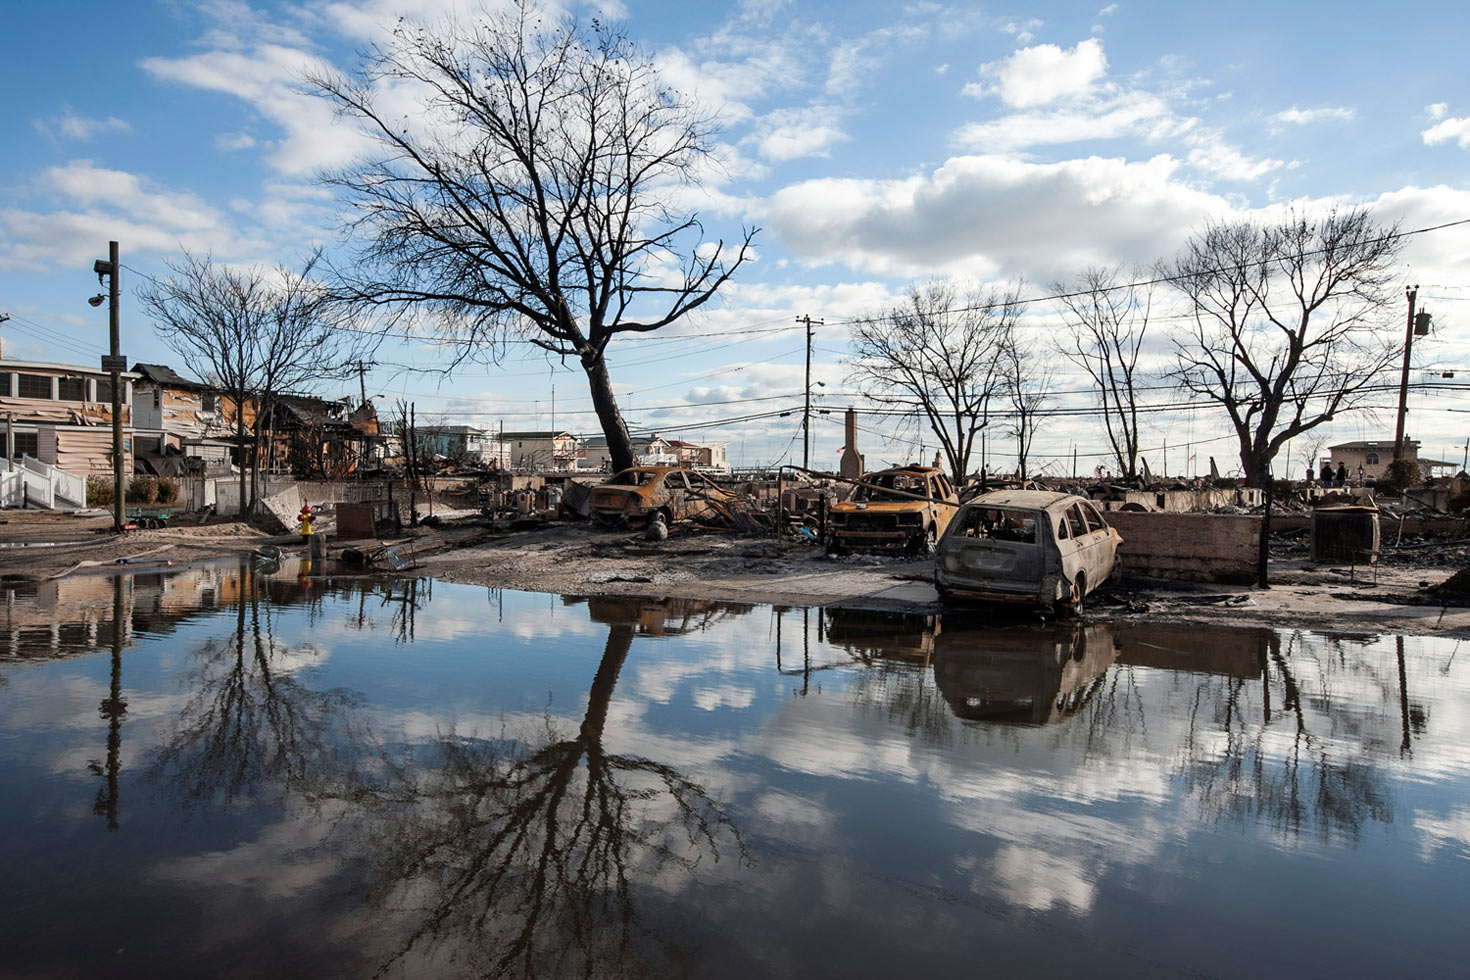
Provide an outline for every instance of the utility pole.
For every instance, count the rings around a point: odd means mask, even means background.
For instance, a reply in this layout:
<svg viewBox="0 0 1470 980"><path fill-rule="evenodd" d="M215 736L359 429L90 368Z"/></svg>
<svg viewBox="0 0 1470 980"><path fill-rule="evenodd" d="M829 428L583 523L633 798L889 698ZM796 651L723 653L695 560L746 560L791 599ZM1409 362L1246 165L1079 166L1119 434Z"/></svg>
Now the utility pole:
<svg viewBox="0 0 1470 980"><path fill-rule="evenodd" d="M1396 463L1402 457L1407 405L1407 387L1408 383L1418 284L1406 289L1406 296L1408 304L1408 310L1397 419L1393 458Z"/></svg>
<svg viewBox="0 0 1470 980"><path fill-rule="evenodd" d="M109 244L109 259L94 262L94 271L101 281L105 275L108 281L109 327L110 356L103 359L103 368L109 372L111 381L112 406L114 498L114 532L121 533L125 525L123 472L124 465L121 410L122 406L122 385L121 372L126 370L126 361L120 353L119 299L120 289L120 263L118 242L112 240Z"/></svg>
<svg viewBox="0 0 1470 980"><path fill-rule="evenodd" d="M1418 285L1406 288L1406 296L1408 303L1408 311L1402 368L1396 434L1393 458L1396 463L1405 455L1405 424L1407 408L1407 392L1413 337L1428 335L1432 318L1428 312L1416 312L1416 302Z"/></svg>
<svg viewBox="0 0 1470 980"><path fill-rule="evenodd" d="M818 325L824 325L824 320L819 319L815 321L808 315L796 318L796 322L805 324L806 330L805 374L803 424L803 468L810 468L810 423L811 381L812 327L814 322Z"/></svg>

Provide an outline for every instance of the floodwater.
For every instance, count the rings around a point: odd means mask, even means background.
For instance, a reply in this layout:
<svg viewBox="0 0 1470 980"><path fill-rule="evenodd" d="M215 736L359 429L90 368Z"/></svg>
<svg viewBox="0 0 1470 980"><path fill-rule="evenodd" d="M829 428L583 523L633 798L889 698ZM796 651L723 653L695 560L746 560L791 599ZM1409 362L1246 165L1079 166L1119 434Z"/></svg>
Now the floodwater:
<svg viewBox="0 0 1470 980"><path fill-rule="evenodd" d="M0 595L0 976L684 976L705 978L953 976L1220 977L1463 976L1470 889L1470 666L1455 640L1134 625L1005 626L962 617L907 617L708 602L519 594L432 582L306 577L294 565L269 576L222 565L167 575L77 576Z"/></svg>

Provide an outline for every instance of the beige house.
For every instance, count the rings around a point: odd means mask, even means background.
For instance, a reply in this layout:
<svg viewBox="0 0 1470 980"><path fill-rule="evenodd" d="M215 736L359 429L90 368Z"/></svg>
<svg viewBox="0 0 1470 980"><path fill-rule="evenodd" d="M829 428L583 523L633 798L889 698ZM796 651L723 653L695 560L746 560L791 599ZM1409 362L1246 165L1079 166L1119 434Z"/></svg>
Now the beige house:
<svg viewBox="0 0 1470 980"><path fill-rule="evenodd" d="M111 398L111 375L98 369L57 363L0 360L0 434L4 434L0 454L16 460L26 455L77 476L112 472ZM121 372L124 454L124 473L131 474L134 431L132 412L132 385L140 376L134 372Z"/></svg>
<svg viewBox="0 0 1470 980"><path fill-rule="evenodd" d="M1380 441L1355 441L1329 447L1328 462L1335 474L1340 464L1346 466L1350 481L1357 482L1360 477L1366 481L1381 479L1387 475L1388 468L1394 457L1394 440ZM1418 464L1422 478L1427 479L1435 475L1437 470L1444 468L1456 469L1455 463L1419 458L1419 441L1406 439L1404 443L1404 456Z"/></svg>
<svg viewBox="0 0 1470 980"><path fill-rule="evenodd" d="M561 471L576 468L579 448L577 438L569 432L557 430L504 432L499 436L512 469L526 471Z"/></svg>

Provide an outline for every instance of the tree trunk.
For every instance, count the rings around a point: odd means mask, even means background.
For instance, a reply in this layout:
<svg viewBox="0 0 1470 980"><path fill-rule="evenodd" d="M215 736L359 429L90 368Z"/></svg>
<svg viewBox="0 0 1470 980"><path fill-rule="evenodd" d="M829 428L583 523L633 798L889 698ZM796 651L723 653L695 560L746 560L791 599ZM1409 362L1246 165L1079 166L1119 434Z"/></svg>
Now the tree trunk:
<svg viewBox="0 0 1470 980"><path fill-rule="evenodd" d="M588 705L579 733L579 740L585 748L600 748L612 696L621 669L630 651L635 632L632 623L614 623L609 625L609 633L603 654L589 692Z"/></svg>
<svg viewBox="0 0 1470 980"><path fill-rule="evenodd" d="M582 364L589 380L590 393L599 422L607 440L612 469L615 473L628 468L634 464L631 439L617 404L603 356L594 350L581 355Z"/></svg>
<svg viewBox="0 0 1470 980"><path fill-rule="evenodd" d="M1260 529L1258 548L1259 569L1258 576L1258 588L1269 589L1268 563L1269 559L1269 540L1271 529L1272 508L1274 495L1269 463L1259 465L1261 476L1259 483L1264 492L1264 511Z"/></svg>
<svg viewBox="0 0 1470 980"><path fill-rule="evenodd" d="M244 407L244 397L237 393L236 410L236 435L238 458L240 469L240 508L239 515L242 520L248 520L248 492L246 454L247 449L244 437L245 426L243 417Z"/></svg>

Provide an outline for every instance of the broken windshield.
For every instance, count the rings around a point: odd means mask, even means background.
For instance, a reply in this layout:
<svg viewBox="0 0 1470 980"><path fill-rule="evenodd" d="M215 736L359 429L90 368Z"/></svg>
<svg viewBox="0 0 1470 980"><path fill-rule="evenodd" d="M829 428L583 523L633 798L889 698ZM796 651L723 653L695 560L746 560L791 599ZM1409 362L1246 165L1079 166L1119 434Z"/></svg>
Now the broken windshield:
<svg viewBox="0 0 1470 980"><path fill-rule="evenodd" d="M909 501L913 496L928 497L928 491L923 476L911 473L880 473L866 479L866 484L858 487L853 499L859 501ZM886 492L890 490L902 492L898 493Z"/></svg>

